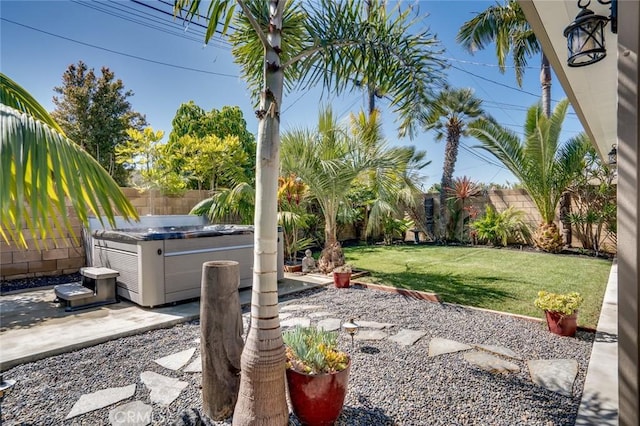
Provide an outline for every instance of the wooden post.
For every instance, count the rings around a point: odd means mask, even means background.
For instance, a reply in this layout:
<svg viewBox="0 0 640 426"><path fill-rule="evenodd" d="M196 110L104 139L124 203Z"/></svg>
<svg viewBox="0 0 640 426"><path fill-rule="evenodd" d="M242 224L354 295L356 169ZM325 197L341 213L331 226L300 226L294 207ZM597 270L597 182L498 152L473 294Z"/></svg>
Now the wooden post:
<svg viewBox="0 0 640 426"><path fill-rule="evenodd" d="M242 335L243 327L238 289L239 285L239 272L238 261L210 261L203 264L201 287L200 316L202 371L202 393L204 414L214 420L222 420L232 415L237 399L240 382L240 362L243 345Z"/></svg>

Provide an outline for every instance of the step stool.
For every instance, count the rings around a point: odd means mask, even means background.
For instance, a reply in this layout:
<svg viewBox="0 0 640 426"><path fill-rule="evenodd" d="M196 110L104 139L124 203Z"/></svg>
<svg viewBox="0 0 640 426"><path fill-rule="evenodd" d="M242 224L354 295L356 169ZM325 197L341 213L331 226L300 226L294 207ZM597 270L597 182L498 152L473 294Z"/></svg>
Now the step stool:
<svg viewBox="0 0 640 426"><path fill-rule="evenodd" d="M82 281L54 286L54 291L58 301L65 305L65 311L71 311L109 304L118 302L116 295L116 279L119 275L119 272L108 268L100 267L85 267L80 270L82 277Z"/></svg>

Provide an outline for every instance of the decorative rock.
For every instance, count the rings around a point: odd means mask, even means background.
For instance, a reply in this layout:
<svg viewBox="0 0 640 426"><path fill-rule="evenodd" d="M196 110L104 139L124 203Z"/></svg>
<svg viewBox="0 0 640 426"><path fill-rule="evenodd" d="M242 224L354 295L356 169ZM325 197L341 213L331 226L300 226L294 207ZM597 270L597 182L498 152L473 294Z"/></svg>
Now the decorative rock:
<svg viewBox="0 0 640 426"><path fill-rule="evenodd" d="M511 372L516 373L520 371L519 366L513 363L489 354L485 352L473 351L464 354L464 359L470 363L486 371L493 373L497 373L506 374Z"/></svg>
<svg viewBox="0 0 640 426"><path fill-rule="evenodd" d="M341 325L341 320L337 318L328 318L322 320L318 322L318 328L327 331L336 331L340 329Z"/></svg>
<svg viewBox="0 0 640 426"><path fill-rule="evenodd" d="M199 356L182 370L185 372L194 373L202 372L202 358L203 357Z"/></svg>
<svg viewBox="0 0 640 426"><path fill-rule="evenodd" d="M466 344L452 340L448 339L440 338L432 338L429 344L429 349L428 356L434 356L468 350L472 349L472 347Z"/></svg>
<svg viewBox="0 0 640 426"><path fill-rule="evenodd" d="M308 310L312 310L319 309L323 308L323 306L317 305L305 304L299 305L301 304L293 304L291 305L281 306L279 310L281 312L299 311Z"/></svg>
<svg viewBox="0 0 640 426"><path fill-rule="evenodd" d="M578 364L576 360L570 359L547 359L545 360L529 360L527 363L532 381L538 385L554 392L570 397L572 396L572 392L573 384L577 375L578 369Z"/></svg>
<svg viewBox="0 0 640 426"><path fill-rule="evenodd" d="M67 419L105 407L131 397L135 393L136 385L132 384L124 387L108 388L91 393L82 395L74 405L66 418Z"/></svg>
<svg viewBox="0 0 640 426"><path fill-rule="evenodd" d="M156 360L154 362L168 369L176 371L183 367L191 358L195 352L196 348L192 348L176 353L172 354Z"/></svg>
<svg viewBox="0 0 640 426"><path fill-rule="evenodd" d="M354 337L354 339L362 341L367 340L371 340L378 341L387 338L387 333L383 331L377 330L360 330Z"/></svg>
<svg viewBox="0 0 640 426"><path fill-rule="evenodd" d="M200 426L204 424L202 420L202 416L198 410L194 408L189 409L185 410L179 414L177 419L171 424L174 426Z"/></svg>
<svg viewBox="0 0 640 426"><path fill-rule="evenodd" d="M395 324L387 323L383 323L372 321L366 321L356 320L355 322L358 326L362 328L381 329L392 327Z"/></svg>
<svg viewBox="0 0 640 426"><path fill-rule="evenodd" d="M290 318L280 322L280 326L283 328L299 326L305 327L309 327L311 323L311 322L310 318L306 317L293 317L295 318Z"/></svg>
<svg viewBox="0 0 640 426"><path fill-rule="evenodd" d="M309 317L312 318L316 318L328 316L333 314L332 313L325 311L320 311L318 312L313 312L308 314Z"/></svg>
<svg viewBox="0 0 640 426"><path fill-rule="evenodd" d="M151 405L145 404L141 401L134 401L129 403L119 406L109 411L109 423L113 426L145 426L151 423L152 407Z"/></svg>
<svg viewBox="0 0 640 426"><path fill-rule="evenodd" d="M406 329L402 329L396 334L388 339L397 343L402 346L410 346L414 344L421 338L426 335L426 331L421 331Z"/></svg>
<svg viewBox="0 0 640 426"><path fill-rule="evenodd" d="M141 381L150 389L150 400L153 402L164 405L168 405L176 399L180 393L189 383L184 382L177 379L165 376L149 371L145 371L140 374Z"/></svg>
<svg viewBox="0 0 640 426"><path fill-rule="evenodd" d="M520 355L508 348L502 346L496 345L484 345L478 344L473 346L477 349L479 349L506 357L518 360L522 360L523 359Z"/></svg>

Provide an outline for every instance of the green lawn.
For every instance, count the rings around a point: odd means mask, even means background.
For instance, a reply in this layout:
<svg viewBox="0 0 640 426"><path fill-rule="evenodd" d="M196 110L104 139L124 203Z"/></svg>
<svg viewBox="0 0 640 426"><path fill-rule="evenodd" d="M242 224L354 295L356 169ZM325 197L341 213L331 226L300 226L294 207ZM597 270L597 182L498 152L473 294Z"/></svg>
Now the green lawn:
<svg viewBox="0 0 640 426"><path fill-rule="evenodd" d="M578 291L586 299L579 312L578 325L595 328L597 323L611 265L609 260L581 256L555 255L545 253L478 247L408 246L371 246L349 247L344 249L347 262L372 273L362 280L397 287L438 293L442 301L543 318L543 313L532 305L539 289L559 293Z"/></svg>

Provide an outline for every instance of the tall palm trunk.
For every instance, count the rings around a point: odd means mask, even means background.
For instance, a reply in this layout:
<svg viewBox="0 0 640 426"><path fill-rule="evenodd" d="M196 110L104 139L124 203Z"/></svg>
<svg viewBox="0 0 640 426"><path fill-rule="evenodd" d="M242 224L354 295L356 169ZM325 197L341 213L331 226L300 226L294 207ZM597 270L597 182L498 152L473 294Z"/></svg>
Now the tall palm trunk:
<svg viewBox="0 0 640 426"><path fill-rule="evenodd" d="M447 128L447 142L445 148L443 171L441 182L440 197L440 223L442 231L442 235L446 238L447 223L448 219L446 197L448 188L452 188L452 180L458 153L461 129L457 124L453 123Z"/></svg>
<svg viewBox="0 0 640 426"><path fill-rule="evenodd" d="M540 81L541 85L542 93L541 99L543 112L545 116L550 117L551 113L551 81L552 81L549 61L546 55L542 52L541 64Z"/></svg>
<svg viewBox="0 0 640 426"><path fill-rule="evenodd" d="M285 391L285 355L278 313L277 268L277 188L279 165L279 123L284 77L279 55L281 42L282 12L277 0L270 0L270 21L267 45L265 49L264 76L264 89L260 101L256 170L256 196L253 281L250 328L241 358L241 379L238 398L233 417L233 425L285 425L289 422Z"/></svg>

